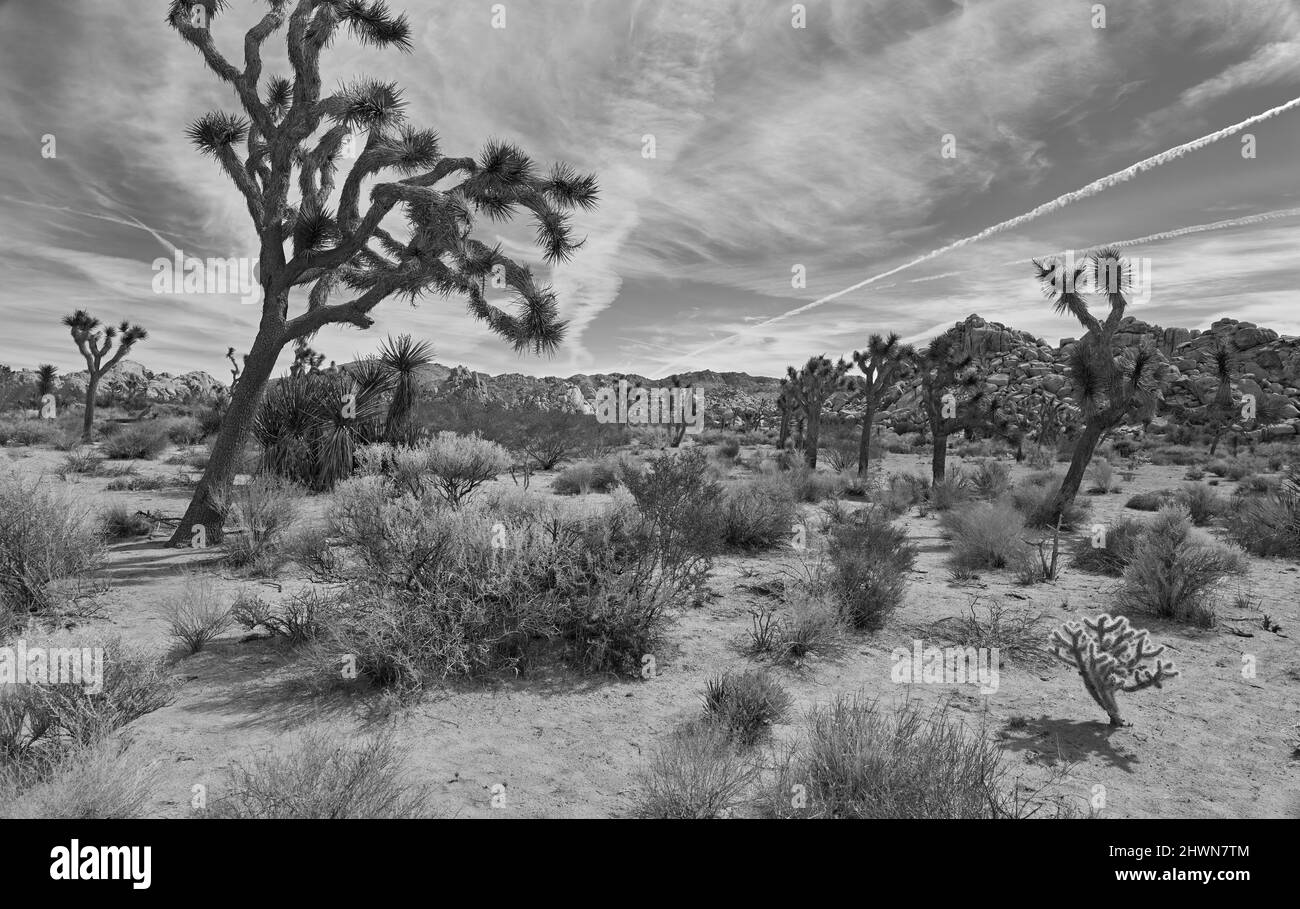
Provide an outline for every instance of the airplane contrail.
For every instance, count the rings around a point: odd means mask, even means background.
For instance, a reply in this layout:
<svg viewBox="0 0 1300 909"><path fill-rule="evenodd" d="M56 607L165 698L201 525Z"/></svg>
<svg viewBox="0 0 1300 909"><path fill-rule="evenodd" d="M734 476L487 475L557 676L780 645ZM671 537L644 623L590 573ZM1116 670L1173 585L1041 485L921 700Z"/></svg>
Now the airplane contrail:
<svg viewBox="0 0 1300 909"><path fill-rule="evenodd" d="M1232 219L1228 219L1164 231L1142 237L1093 245L1089 249L1095 249L1108 247L1124 248L1163 241L1197 233L1264 223L1282 218L1300 216L1300 208L1289 208ZM905 283L921 283L968 274L964 271L954 271L912 279ZM999 264L1003 266L1011 266L1032 264L1036 259L1046 258L1041 256L1008 261ZM1065 255L1068 250L1062 250L1052 255Z"/></svg>
<svg viewBox="0 0 1300 909"><path fill-rule="evenodd" d="M125 219L80 210L65 206L58 206L5 196L4 200L18 204L41 208L46 210L96 219L142 230L150 234L170 253L174 255L178 250L176 246L156 231L133 216L127 215Z"/></svg>
<svg viewBox="0 0 1300 909"><path fill-rule="evenodd" d="M1272 118L1300 106L1300 96L1287 102L1237 123L1142 160L1122 170L1094 181L1075 191L1064 194L1023 214L991 226L975 234L965 237L836 292L817 299L787 312L747 327L741 331L698 348L682 358L669 362L660 368L669 373L684 361L737 339L747 334L808 311L951 251L1024 224L1128 181L1151 169L1169 163L1195 151L1233 135L1255 124Z"/></svg>

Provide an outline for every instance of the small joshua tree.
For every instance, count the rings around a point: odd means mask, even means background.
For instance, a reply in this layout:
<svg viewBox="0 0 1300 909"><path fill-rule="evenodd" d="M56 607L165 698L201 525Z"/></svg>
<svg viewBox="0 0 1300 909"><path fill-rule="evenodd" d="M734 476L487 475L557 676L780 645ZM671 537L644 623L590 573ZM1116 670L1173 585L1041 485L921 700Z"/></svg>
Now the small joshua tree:
<svg viewBox="0 0 1300 909"><path fill-rule="evenodd" d="M806 426L804 444L805 460L810 469L817 466L818 445L821 411L826 401L837 391L845 390L844 377L851 365L842 359L834 363L825 356L813 356L797 373L793 367L788 367L784 388L794 406L804 417Z"/></svg>
<svg viewBox="0 0 1300 909"><path fill-rule="evenodd" d="M978 408L983 396L978 375L972 368L974 361L970 354L959 351L949 336L940 334L924 350L912 353L912 367L919 373L922 404L933 439L932 460L932 478L934 483L943 483L946 477L947 438L968 424L971 410Z"/></svg>
<svg viewBox="0 0 1300 909"><path fill-rule="evenodd" d="M869 464L869 450L870 434L876 411L886 390L891 386L913 355L913 347L901 343L897 333L891 333L886 337L877 333L870 336L866 350L853 352L853 362L864 375L853 378L852 387L863 400L862 433L859 445L858 474L865 477Z"/></svg>
<svg viewBox="0 0 1300 909"><path fill-rule="evenodd" d="M1235 356L1223 338L1219 338L1213 353L1214 370L1218 383L1215 398L1203 408L1210 426L1211 440L1209 454L1212 458L1223 436L1240 415L1232 400L1232 375Z"/></svg>
<svg viewBox="0 0 1300 909"><path fill-rule="evenodd" d="M1122 718L1115 696L1119 692L1136 692L1150 687L1161 688L1164 682L1179 675L1173 662L1158 659L1166 648L1148 643L1149 631L1133 629L1126 617L1103 614L1094 620L1084 619L1080 622L1069 622L1052 632L1050 642L1053 655L1077 669L1089 694L1108 715L1111 726L1129 725Z"/></svg>
<svg viewBox="0 0 1300 909"><path fill-rule="evenodd" d="M87 364L88 378L82 436L83 444L91 441L96 396L101 378L123 359L136 342L147 339L147 331L138 325L131 325L124 319L117 328L110 326L100 329L100 320L91 316L83 309L63 318L63 324L69 328L73 339ZM115 337L118 341L117 351L105 362L104 358L111 352Z"/></svg>
<svg viewBox="0 0 1300 909"><path fill-rule="evenodd" d="M231 363L231 370L232 380L230 388L233 390L240 377L242 370L240 362L236 360L234 347L230 347L227 352L226 357ZM245 362L247 358L245 354L244 358Z"/></svg>

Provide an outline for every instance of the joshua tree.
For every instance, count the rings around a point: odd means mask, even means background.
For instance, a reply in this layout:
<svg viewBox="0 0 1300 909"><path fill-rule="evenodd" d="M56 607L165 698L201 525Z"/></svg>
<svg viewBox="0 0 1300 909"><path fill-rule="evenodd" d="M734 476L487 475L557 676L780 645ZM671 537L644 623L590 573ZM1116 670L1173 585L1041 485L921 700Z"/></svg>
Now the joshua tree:
<svg viewBox="0 0 1300 909"><path fill-rule="evenodd" d="M1208 455L1213 456L1222 437L1239 415L1232 401L1232 371L1234 363L1233 353L1223 338L1219 338L1212 356L1218 383L1214 400L1206 406L1206 412L1211 429L1212 438Z"/></svg>
<svg viewBox="0 0 1300 909"><path fill-rule="evenodd" d="M792 393L789 388L789 378L782 378L780 382L780 390L777 397L776 402L780 417L777 448L783 450L790 436L792 415L796 408Z"/></svg>
<svg viewBox="0 0 1300 909"><path fill-rule="evenodd" d="M82 438L83 443L91 442L96 395L101 378L126 356L136 342L147 339L147 331L138 325L131 325L124 319L117 328L110 326L100 329L101 322L82 309L63 319L63 324L69 327L73 339L87 364L88 376ZM118 341L117 351L105 362L104 358L111 352L115 337Z"/></svg>
<svg viewBox="0 0 1300 909"><path fill-rule="evenodd" d="M1106 433L1126 420L1141 419L1159 403L1168 364L1154 346L1148 345L1116 355L1113 349L1114 338L1127 306L1125 294L1131 286L1131 264L1114 249L1103 249L1091 254L1085 262L1068 265L1060 260L1034 261L1036 274L1056 313L1073 315L1087 332L1071 349L1068 362L1075 398L1083 413L1084 426L1075 443L1070 466L1054 498L1052 507L1057 517L1076 496L1096 447ZM1093 290L1107 297L1110 311L1104 323L1094 316L1081 293L1081 281L1090 277Z"/></svg>
<svg viewBox="0 0 1300 909"><path fill-rule="evenodd" d="M37 374L37 394L38 404L45 396L53 393L55 380L57 376L57 367L52 364L42 364L38 367Z"/></svg>
<svg viewBox="0 0 1300 909"><path fill-rule="evenodd" d="M901 344L897 333L891 333L886 337L876 333L870 336L866 350L853 352L853 362L864 375L851 379L853 389L864 402L861 439L859 444L858 473L865 476L869 465L869 450L870 434L876 411L886 390L893 384L901 371L905 369L914 352L910 345Z"/></svg>
<svg viewBox="0 0 1300 909"><path fill-rule="evenodd" d="M308 343L305 338L300 338L295 341L294 359L290 369L290 376L299 377L305 375L314 375L320 373L320 367L324 360L324 355L315 351Z"/></svg>
<svg viewBox="0 0 1300 909"><path fill-rule="evenodd" d="M240 363L236 360L234 347L229 347L226 357L231 363L231 370L232 380L230 388L232 392L242 372ZM243 358L246 364L247 357L246 355Z"/></svg>
<svg viewBox="0 0 1300 909"><path fill-rule="evenodd" d="M824 356L811 357L802 369L796 372L793 367L788 367L784 386L794 407L803 415L806 425L804 444L805 460L810 469L817 466L818 446L821 412L826 401L837 391L845 390L844 377L851 365L842 359L834 363Z"/></svg>
<svg viewBox="0 0 1300 909"><path fill-rule="evenodd" d="M967 425L970 410L977 407L983 395L977 373L971 368L974 364L973 356L958 349L950 336L945 334L932 339L924 350L912 353L912 364L920 378L922 405L933 440L932 481L939 484L946 479L947 437Z"/></svg>
<svg viewBox="0 0 1300 909"><path fill-rule="evenodd" d="M415 401L414 373L433 362L434 350L433 345L427 341L415 341L410 334L403 334L394 340L390 335L380 348L379 361L391 372L393 379L393 390L386 417L385 437L388 442L404 441L408 436L410 415Z"/></svg>
<svg viewBox="0 0 1300 909"><path fill-rule="evenodd" d="M205 525L209 541L221 540L224 493L281 350L331 324L370 328L373 308L393 295L413 302L427 293L466 298L471 313L520 351L553 352L565 334L553 290L536 282L530 271L471 235L478 215L500 222L523 210L535 221L538 244L548 265L568 260L582 244L572 236L569 211L596 206L597 180L562 163L543 174L523 151L507 143L490 142L478 158L444 156L435 133L405 123L405 102L397 84L364 77L327 94L322 91L321 54L344 30L364 44L410 52L412 29L405 14L393 15L381 0L265 0L269 10L245 35L242 68L231 63L216 46L209 22L230 7L226 0L170 0L167 21L183 40L199 51L210 70L233 90L243 111L204 113L187 131L199 151L214 158L242 196L259 240L260 323L204 473L172 541L187 541L195 524ZM263 79L262 46L283 28L291 74ZM489 282L511 294L516 311L511 313L488 300ZM306 305L291 315L294 290L306 295ZM403 230L386 225L389 214L404 215ZM344 153L355 132L359 141L355 158ZM362 210L362 186L369 186L368 205Z"/></svg>

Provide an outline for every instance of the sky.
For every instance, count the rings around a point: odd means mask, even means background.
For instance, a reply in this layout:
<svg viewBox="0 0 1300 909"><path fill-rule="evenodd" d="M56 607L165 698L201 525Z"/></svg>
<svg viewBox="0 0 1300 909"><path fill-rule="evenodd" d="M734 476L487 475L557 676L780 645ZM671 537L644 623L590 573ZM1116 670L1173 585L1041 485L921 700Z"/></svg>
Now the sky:
<svg viewBox="0 0 1300 909"><path fill-rule="evenodd" d="M816 354L842 355L887 330L919 342L974 312L1053 341L1081 333L1041 297L1028 258L1155 236L1124 251L1148 263L1151 284L1129 311L1149 323L1202 329L1224 315L1300 335L1300 106L1085 197L785 318L777 318L929 254L1146 159L1300 98L1300 0L1126 0L1102 4L1057 0L813 0L802 5L764 0L391 0L414 24L412 53L367 48L342 35L323 56L326 89L364 75L396 80L404 87L409 121L438 131L447 154L474 155L491 137L517 142L541 163L562 160L600 177L601 205L573 219L586 244L570 262L553 269L542 263L528 224L480 224L479 239L496 242L556 288L569 337L551 358L516 354L453 299L387 300L369 331L329 326L312 343L331 361L373 353L388 334L410 333L432 341L439 362L491 373L738 371L774 376ZM129 319L151 332L131 356L159 373L203 370L227 378L226 348L249 349L259 312L235 295L155 293L153 262L176 248L199 258L257 257L257 240L241 198L215 164L188 144L184 128L208 110L238 111L236 98L164 22L165 0L0 0L0 234L7 252L0 270L0 363L26 369L48 361L69 372L83 366L60 318L81 307L109 323ZM219 48L241 61L242 35L266 10L260 0L236 0L212 27ZM282 33L268 41L265 75L287 74Z"/></svg>

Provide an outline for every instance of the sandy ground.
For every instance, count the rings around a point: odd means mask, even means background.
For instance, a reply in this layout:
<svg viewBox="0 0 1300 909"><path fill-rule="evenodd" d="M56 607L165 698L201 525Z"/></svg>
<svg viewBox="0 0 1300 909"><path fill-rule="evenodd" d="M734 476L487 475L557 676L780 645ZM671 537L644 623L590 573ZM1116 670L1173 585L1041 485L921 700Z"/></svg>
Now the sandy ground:
<svg viewBox="0 0 1300 909"><path fill-rule="evenodd" d="M936 703L950 698L954 713L974 724L987 712L987 731L1007 747L1011 774L1030 788L1065 770L1053 793L1083 809L1099 783L1106 791L1105 817L1296 817L1300 812L1300 762L1286 743L1300 724L1300 565L1252 557L1248 576L1230 583L1258 600L1260 611L1222 610L1220 627L1206 632L1135 616L1170 652L1183 675L1164 688L1121 697L1129 728L1111 729L1070 668L1058 663L1004 664L997 692L984 696L974 685L894 684L890 650L919 638L942 646L929 625L965 613L976 595L1042 616L1043 636L1062 621L1105 611L1117 581L1064 568L1056 583L1019 587L1008 572L985 572L977 582L957 584L947 575L947 548L934 517L919 517L915 508L900 521L921 551L905 603L882 633L851 637L840 653L793 670L773 669L796 702L796 714L839 693L864 692L890 701L910 697ZM174 702L123 729L137 757L155 763L156 794L148 813L163 817L186 817L195 785L219 795L227 767L261 749L286 747L310 727L347 735L368 731L382 720L396 723L413 779L430 784L437 809L447 816L596 817L625 815L631 807L638 772L655 743L681 721L698 714L705 680L724 668L754 665L737 647L750 626L749 610L771 595L763 590L796 563L791 553L720 559L709 583L714 594L706 605L679 615L653 679L632 681L585 677L560 669L469 685L449 685L400 710L365 690L321 693L302 657L266 639L245 641L236 627L203 652L174 663L181 682ZM164 609L183 592L182 570L214 554L166 548L161 530L153 540L114 545L104 577L112 584L91 627L160 652L169 650ZM142 510L179 516L189 491L106 492L107 479L80 478L73 487L79 500L98 507L116 500ZM1144 465L1119 494L1092 496L1094 521L1115 520L1132 493L1180 486L1185 468ZM62 482L50 474L65 456L49 449L0 449L0 466ZM248 587L272 602L307 582L292 575L261 583L215 568L229 599ZM884 470L928 473L924 456L889 455ZM180 468L159 462L135 462L141 473L175 474ZM1255 657L1256 677L1243 678L1243 653ZM1262 629L1263 612L1282 625L1280 634ZM798 731L793 723L774 730L786 740ZM505 799L492 800L495 785L505 786ZM1235 484L1223 479L1219 491L1230 495ZM805 506L810 527L816 524L814 506ZM319 496L309 507L319 515L324 503Z"/></svg>

